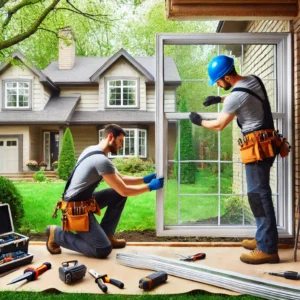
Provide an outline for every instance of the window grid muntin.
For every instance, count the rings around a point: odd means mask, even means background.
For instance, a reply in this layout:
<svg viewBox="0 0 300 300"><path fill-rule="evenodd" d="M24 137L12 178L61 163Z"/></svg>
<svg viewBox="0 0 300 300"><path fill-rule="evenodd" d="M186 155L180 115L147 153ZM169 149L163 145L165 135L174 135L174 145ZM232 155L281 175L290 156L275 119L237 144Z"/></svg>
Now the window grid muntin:
<svg viewBox="0 0 300 300"><path fill-rule="evenodd" d="M21 108L21 109L25 108L29 108L30 82L28 81L8 81L6 82L5 83L5 108ZM9 98L13 99L15 100L10 100ZM10 105L10 104L14 104L15 105Z"/></svg>
<svg viewBox="0 0 300 300"><path fill-rule="evenodd" d="M137 80L120 79L118 80L109 80L107 81L108 93L108 107L136 107L137 105Z"/></svg>

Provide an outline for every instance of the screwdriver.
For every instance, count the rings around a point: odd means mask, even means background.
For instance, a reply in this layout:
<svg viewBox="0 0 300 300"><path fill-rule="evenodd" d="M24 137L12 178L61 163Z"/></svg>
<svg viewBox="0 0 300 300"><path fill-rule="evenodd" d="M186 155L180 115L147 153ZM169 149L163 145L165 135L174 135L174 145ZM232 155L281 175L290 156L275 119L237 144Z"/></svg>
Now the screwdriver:
<svg viewBox="0 0 300 300"><path fill-rule="evenodd" d="M292 271L288 271L284 272L277 272L279 273L269 272L270 275L272 275L287 278L285 279L298 280L300 279L300 274L298 272Z"/></svg>
<svg viewBox="0 0 300 300"><path fill-rule="evenodd" d="M198 260L203 259L207 256L206 255L205 253L198 253L194 255L184 256L180 254L176 254L178 255L182 257L184 258L179 260L186 261L194 261Z"/></svg>
<svg viewBox="0 0 300 300"><path fill-rule="evenodd" d="M43 273L49 269L51 269L51 264L48 262L44 262L41 266L35 269L30 267L25 269L24 272L24 274L16 278L9 283L8 284L8 285L11 284L27 279L28 281L32 281L37 279L39 275L43 274Z"/></svg>

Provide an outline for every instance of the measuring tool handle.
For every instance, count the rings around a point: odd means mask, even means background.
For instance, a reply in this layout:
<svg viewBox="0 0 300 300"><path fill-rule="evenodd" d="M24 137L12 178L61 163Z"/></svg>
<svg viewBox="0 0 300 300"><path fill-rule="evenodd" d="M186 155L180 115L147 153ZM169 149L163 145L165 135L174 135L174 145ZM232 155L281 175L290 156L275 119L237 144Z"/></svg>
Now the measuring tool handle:
<svg viewBox="0 0 300 300"><path fill-rule="evenodd" d="M115 279L113 279L106 277L105 280L105 282L108 282L116 286L121 289L125 288L124 287L124 283L121 282ZM107 280L109 281L106 281Z"/></svg>
<svg viewBox="0 0 300 300"><path fill-rule="evenodd" d="M192 256L194 261L202 259L205 259L206 255L205 253L198 253Z"/></svg>
<svg viewBox="0 0 300 300"><path fill-rule="evenodd" d="M284 272L284 278L293 280L297 280L300 279L300 274L296 273L298 272L292 271L288 271Z"/></svg>
<svg viewBox="0 0 300 300"><path fill-rule="evenodd" d="M96 279L95 281L101 290L105 293L107 292L107 286L102 282L101 278Z"/></svg>

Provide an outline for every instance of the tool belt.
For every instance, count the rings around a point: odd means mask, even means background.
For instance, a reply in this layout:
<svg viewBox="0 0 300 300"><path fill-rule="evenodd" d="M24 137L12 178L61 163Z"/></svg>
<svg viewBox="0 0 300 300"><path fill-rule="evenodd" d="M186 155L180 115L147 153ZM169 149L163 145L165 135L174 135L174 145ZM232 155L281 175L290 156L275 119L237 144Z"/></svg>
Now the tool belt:
<svg viewBox="0 0 300 300"><path fill-rule="evenodd" d="M242 163L245 164L261 161L266 158L273 157L279 153L281 157L285 157L289 154L291 147L287 140L283 136L273 129L267 129L265 130L259 130L245 135L243 139L239 139L238 143L240 147L240 151Z"/></svg>
<svg viewBox="0 0 300 300"><path fill-rule="evenodd" d="M95 213L99 215L101 214L100 209L95 199L93 197L86 201L72 201L68 202L61 199L56 205L52 218L57 218L57 211L59 208L62 212L62 219L61 217L62 225L62 229L65 231L80 231L84 232L89 231L89 212Z"/></svg>

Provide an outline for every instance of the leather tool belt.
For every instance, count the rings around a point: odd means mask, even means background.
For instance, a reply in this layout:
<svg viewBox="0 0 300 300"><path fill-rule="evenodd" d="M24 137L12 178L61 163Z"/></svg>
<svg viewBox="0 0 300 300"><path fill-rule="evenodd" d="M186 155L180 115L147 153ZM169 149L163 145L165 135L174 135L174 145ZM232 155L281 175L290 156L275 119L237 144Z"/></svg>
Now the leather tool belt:
<svg viewBox="0 0 300 300"><path fill-rule="evenodd" d="M237 140L240 147L240 151L242 163L246 164L261 161L266 158L273 157L279 153L281 157L285 157L289 154L291 147L285 138L281 137L283 136L273 129L268 129L262 130L255 131L245 135L242 139Z"/></svg>
<svg viewBox="0 0 300 300"><path fill-rule="evenodd" d="M56 205L52 218L57 218L57 211L59 208L62 212L62 219L61 217L62 225L62 229L65 231L82 231L84 232L89 231L89 212L91 212L100 215L101 214L100 209L95 199L93 197L88 200L84 201L72 201L68 202L63 200L59 201Z"/></svg>

